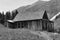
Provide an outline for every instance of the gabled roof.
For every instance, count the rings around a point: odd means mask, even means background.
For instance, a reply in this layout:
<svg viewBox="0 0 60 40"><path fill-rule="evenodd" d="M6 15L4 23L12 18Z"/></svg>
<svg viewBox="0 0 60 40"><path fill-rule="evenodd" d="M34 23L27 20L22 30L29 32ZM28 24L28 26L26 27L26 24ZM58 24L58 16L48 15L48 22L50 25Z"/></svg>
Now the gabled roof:
<svg viewBox="0 0 60 40"><path fill-rule="evenodd" d="M46 12L47 11L39 11L41 12L29 13L30 12L26 13L18 13L14 19L12 20L7 20L10 22L21 21L29 20L40 19L46 19L42 17L46 16L48 18L48 16ZM49 19L47 19L47 20L48 20Z"/></svg>
<svg viewBox="0 0 60 40"><path fill-rule="evenodd" d="M46 19L49 20L46 10L43 15L42 19Z"/></svg>
<svg viewBox="0 0 60 40"><path fill-rule="evenodd" d="M21 13L17 14L13 21L20 21L29 20L38 19L42 19L44 12L45 11L39 11L41 12L29 13Z"/></svg>

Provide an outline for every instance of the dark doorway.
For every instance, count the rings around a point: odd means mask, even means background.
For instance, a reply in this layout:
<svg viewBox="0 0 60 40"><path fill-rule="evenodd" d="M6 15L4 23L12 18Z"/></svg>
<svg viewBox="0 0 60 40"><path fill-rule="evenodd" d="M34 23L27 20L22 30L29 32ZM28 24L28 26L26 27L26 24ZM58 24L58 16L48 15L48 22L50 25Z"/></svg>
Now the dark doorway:
<svg viewBox="0 0 60 40"><path fill-rule="evenodd" d="M42 24L42 28L43 30L47 30L47 22L43 21Z"/></svg>

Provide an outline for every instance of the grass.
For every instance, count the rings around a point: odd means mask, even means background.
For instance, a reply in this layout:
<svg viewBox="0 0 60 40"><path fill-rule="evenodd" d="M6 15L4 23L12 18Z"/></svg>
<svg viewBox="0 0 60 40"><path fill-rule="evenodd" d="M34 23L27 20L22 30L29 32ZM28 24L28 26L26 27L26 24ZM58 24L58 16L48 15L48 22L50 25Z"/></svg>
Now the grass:
<svg viewBox="0 0 60 40"><path fill-rule="evenodd" d="M27 29L11 29L5 28L7 29L4 28L0 29L0 40L48 40L49 38L43 36L47 36L48 35L41 36L43 35L42 32L40 33L36 31L32 31Z"/></svg>
<svg viewBox="0 0 60 40"><path fill-rule="evenodd" d="M19 29L21 28L17 29L11 29L3 27L0 27L0 40L54 40L52 39L59 40L60 38L60 34L58 34L54 35L54 33L42 31L34 31L27 29Z"/></svg>

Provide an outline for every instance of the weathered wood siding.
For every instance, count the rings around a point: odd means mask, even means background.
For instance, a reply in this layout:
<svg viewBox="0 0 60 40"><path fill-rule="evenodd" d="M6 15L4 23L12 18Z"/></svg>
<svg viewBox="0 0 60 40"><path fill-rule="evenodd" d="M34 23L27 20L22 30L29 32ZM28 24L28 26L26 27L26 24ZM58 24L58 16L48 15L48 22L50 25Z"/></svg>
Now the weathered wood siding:
<svg viewBox="0 0 60 40"><path fill-rule="evenodd" d="M27 26L28 24L28 29L31 29L32 27L32 21L28 21L27 24L28 22Z"/></svg>
<svg viewBox="0 0 60 40"><path fill-rule="evenodd" d="M8 25L7 27L11 28L15 28L14 23L12 23L8 22L7 26Z"/></svg>
<svg viewBox="0 0 60 40"><path fill-rule="evenodd" d="M54 23L49 21L50 20L46 20L40 19L41 20L36 20L24 21L20 21L12 23L9 23L8 21L7 26L9 26L11 28L25 28L38 31L43 30L48 30L46 31L53 29L54 27Z"/></svg>
<svg viewBox="0 0 60 40"><path fill-rule="evenodd" d="M36 21L32 21L32 29L35 30L37 26Z"/></svg>
<svg viewBox="0 0 60 40"><path fill-rule="evenodd" d="M42 20L42 30L47 30L47 24L48 24L46 20Z"/></svg>
<svg viewBox="0 0 60 40"><path fill-rule="evenodd" d="M36 20L32 21L29 21L28 24L28 29L35 30L42 30L42 21L40 20Z"/></svg>
<svg viewBox="0 0 60 40"><path fill-rule="evenodd" d="M38 20L36 24L37 24L36 30L42 30L42 20Z"/></svg>
<svg viewBox="0 0 60 40"><path fill-rule="evenodd" d="M28 28L28 23L25 21L19 21L21 22L17 22L17 24L16 24L18 28Z"/></svg>
<svg viewBox="0 0 60 40"><path fill-rule="evenodd" d="M47 31L53 31L54 29L54 23L49 21L47 21Z"/></svg>
<svg viewBox="0 0 60 40"><path fill-rule="evenodd" d="M45 30L50 31L54 30L54 23L48 20L42 20L42 30Z"/></svg>

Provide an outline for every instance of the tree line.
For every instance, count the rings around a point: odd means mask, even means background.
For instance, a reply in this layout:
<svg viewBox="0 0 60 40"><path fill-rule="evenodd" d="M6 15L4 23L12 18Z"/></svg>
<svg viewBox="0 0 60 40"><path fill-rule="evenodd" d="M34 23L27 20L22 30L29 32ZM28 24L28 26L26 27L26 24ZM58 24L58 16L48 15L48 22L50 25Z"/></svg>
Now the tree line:
<svg viewBox="0 0 60 40"><path fill-rule="evenodd" d="M5 12L7 13L2 12L2 14L0 11L0 23L3 24L8 20L13 20L14 18L18 13L18 11L16 10L11 12L9 11Z"/></svg>

